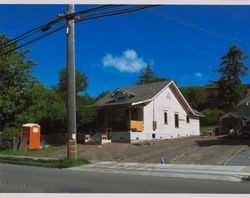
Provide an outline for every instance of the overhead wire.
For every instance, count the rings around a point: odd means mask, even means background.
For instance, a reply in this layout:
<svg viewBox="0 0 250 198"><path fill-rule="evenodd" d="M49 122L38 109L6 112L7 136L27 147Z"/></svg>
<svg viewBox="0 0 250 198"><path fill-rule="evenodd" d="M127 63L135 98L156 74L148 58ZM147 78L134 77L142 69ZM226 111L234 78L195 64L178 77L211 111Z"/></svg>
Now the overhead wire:
<svg viewBox="0 0 250 198"><path fill-rule="evenodd" d="M79 15L79 13L81 14L99 10L105 8L113 6L114 5L105 5L107 6L102 6L90 9L77 12L74 13L70 15L64 16L63 16L44 25L32 29L15 38L12 42L17 42L17 38L18 39L22 38L23 39L29 36L32 32L32 31L36 33L42 30L40 29L46 27L51 24L52 25L66 18L72 18ZM76 23L84 21L89 20L110 16L132 12L149 8L154 7L159 5L142 5L144 6L139 6L120 10L112 11L96 14L86 16L76 20ZM39 36L21 45L14 48L10 49L5 52L3 52L0 56L2 56L6 54L21 48L37 41L66 27L67 25L68 24L63 24L57 28ZM115 5L115 7L120 6L122 5ZM8 46L3 46L6 48ZM10 45L12 44L7 45L9 46Z"/></svg>
<svg viewBox="0 0 250 198"><path fill-rule="evenodd" d="M103 17L118 15L120 14L132 12L145 9L158 6L159 5L142 5L144 6L140 6L133 8L129 8L125 9L112 12L113 13L107 12L99 14L95 14L83 17L80 19L76 21L76 23L79 22L87 20L95 19Z"/></svg>
<svg viewBox="0 0 250 198"><path fill-rule="evenodd" d="M26 46L39 40L40 40L45 37L58 31L66 27L67 25L65 24L63 25L62 25L54 30L52 30L44 34L39 36L39 37L33 39L21 45L6 51L7 52L3 52L1 55L0 53L0 56L2 56L16 50Z"/></svg>
<svg viewBox="0 0 250 198"><path fill-rule="evenodd" d="M151 13L159 16L166 20L169 20L175 22L193 29L201 31L209 34L212 35L223 38L229 40L236 41L246 45L250 45L250 43L249 41L245 41L241 39L232 37L232 36L221 33L211 30L210 29L199 26L185 20L179 18L175 16L169 14L165 14L157 12L151 10L147 12L149 12Z"/></svg>
<svg viewBox="0 0 250 198"><path fill-rule="evenodd" d="M66 14L55 19L45 24L31 29L32 30L27 31L20 35L14 38L3 44L3 47L7 47L28 37L32 35L42 31L42 32L47 30L46 29L51 27L51 26L56 24L67 18L74 17L80 14L90 13L93 12L108 8L117 7L122 5L102 5L104 6L100 6L86 10L79 11L69 15Z"/></svg>

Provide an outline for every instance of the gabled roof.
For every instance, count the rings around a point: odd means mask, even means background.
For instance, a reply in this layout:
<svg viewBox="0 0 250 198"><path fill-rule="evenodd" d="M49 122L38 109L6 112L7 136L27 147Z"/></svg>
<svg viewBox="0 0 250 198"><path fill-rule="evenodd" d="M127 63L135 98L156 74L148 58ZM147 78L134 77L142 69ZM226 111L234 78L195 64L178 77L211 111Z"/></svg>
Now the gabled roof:
<svg viewBox="0 0 250 198"><path fill-rule="evenodd" d="M153 83L148 84L138 85L131 87L119 88L115 90L115 91L100 99L100 100L93 104L95 106L105 106L116 105L125 104L132 105L132 103L135 103L152 99L155 95L159 93L162 89L168 85L171 81L163 81L159 82ZM111 97L119 90L122 90L126 92L127 93L134 95L126 100L124 100L118 101L113 99L115 98Z"/></svg>
<svg viewBox="0 0 250 198"><path fill-rule="evenodd" d="M172 88L181 101L181 103L187 111L191 113L196 116L203 116L201 113L191 108L190 106L173 81L172 81L166 80L168 81L164 81L153 83L140 85L132 86L134 87L120 88L116 89L115 91L100 99L100 100L93 104L93 106L100 107L108 106L121 105L131 105L131 106L143 103L147 103L150 102L162 92L163 90L171 85ZM128 94L129 94L130 97L128 97L123 100L118 100L114 98L115 93L119 92L117 91L122 91Z"/></svg>
<svg viewBox="0 0 250 198"><path fill-rule="evenodd" d="M112 97L116 94L114 93L121 92L124 94L131 96L135 96L136 94L128 90L126 90L122 88L119 88L117 89L111 93L111 97Z"/></svg>

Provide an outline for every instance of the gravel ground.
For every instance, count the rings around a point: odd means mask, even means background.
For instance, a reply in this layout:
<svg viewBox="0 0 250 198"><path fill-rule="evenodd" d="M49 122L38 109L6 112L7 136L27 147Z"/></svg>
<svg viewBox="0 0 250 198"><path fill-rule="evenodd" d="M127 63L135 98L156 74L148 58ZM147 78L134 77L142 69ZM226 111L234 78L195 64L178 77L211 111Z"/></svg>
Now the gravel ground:
<svg viewBox="0 0 250 198"><path fill-rule="evenodd" d="M228 162L227 165L238 166L250 166L250 147L245 147Z"/></svg>
<svg viewBox="0 0 250 198"><path fill-rule="evenodd" d="M83 157L89 160L96 161L115 161L124 162L159 163L162 156L168 163L190 164L222 165L236 153L243 148L250 146L250 140L241 139L234 137L219 136L215 137L203 137L187 137L170 140L149 141L139 145L124 143L111 143L100 145L90 145L78 144L78 158ZM66 149L50 154L49 157L66 157ZM238 165L245 165L248 161L245 162L246 156L250 157L250 151L243 154L244 156L237 160Z"/></svg>

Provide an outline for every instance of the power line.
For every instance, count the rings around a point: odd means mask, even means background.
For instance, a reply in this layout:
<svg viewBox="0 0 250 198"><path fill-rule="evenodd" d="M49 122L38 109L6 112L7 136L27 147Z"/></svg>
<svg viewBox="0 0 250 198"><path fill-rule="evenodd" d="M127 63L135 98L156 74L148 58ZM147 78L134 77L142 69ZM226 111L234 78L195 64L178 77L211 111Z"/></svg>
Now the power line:
<svg viewBox="0 0 250 198"><path fill-rule="evenodd" d="M246 41L236 38L230 36L222 33L219 33L215 31L205 28L199 26L185 20L179 18L175 16L171 15L168 14L168 15L150 10L151 11L147 11L150 12L163 18L167 20L170 20L176 22L180 24L191 28L197 30L208 33L209 34L219 37L229 40L237 41L241 43L246 45L250 45L250 42Z"/></svg>
<svg viewBox="0 0 250 198"><path fill-rule="evenodd" d="M90 15L85 17L82 17L78 20L75 22L80 22L82 21L94 19L110 16L118 15L120 14L132 12L145 9L155 7L159 5L143 5L145 6L140 6L133 8L129 8L125 9L112 12L113 13L107 12L99 14Z"/></svg>
<svg viewBox="0 0 250 198"><path fill-rule="evenodd" d="M91 12L105 8L113 6L114 5L105 5L107 6L102 6L95 8L87 10L80 11L70 15L65 15L44 25L38 27L28 31L17 37L14 39L13 39L12 43L17 42L18 42L17 39L23 38L20 40L29 36L35 29L35 33L36 33L46 27L48 26L52 27L51 26L65 18L73 17L77 16L77 13L86 13ZM91 15L84 17L82 17L78 20L75 22L80 22L104 17L127 13L145 9L157 6L158 5L145 5L141 6L138 6L130 8L122 9L122 10L106 12L98 14ZM0 54L0 56L2 56L6 54L21 48L37 41L64 28L65 26L66 28L66 24L64 24L54 30L52 30L21 45L11 49L7 51ZM8 44L8 46L11 45L12 44ZM116 6L120 6L122 5L118 5ZM3 46L6 48L7 46ZM47 31L47 30L48 29L44 30Z"/></svg>
<svg viewBox="0 0 250 198"><path fill-rule="evenodd" d="M28 37L41 31L45 31L49 29L54 25L58 23L67 18L75 17L76 16L80 14L90 13L93 12L98 11L104 9L121 6L122 5L102 5L104 6L100 6L86 10L84 10L67 15L68 14L63 15L58 18L51 21L45 24L34 28L28 31L27 31L13 39L12 39L7 42L3 44L3 47L7 47Z"/></svg>
<svg viewBox="0 0 250 198"><path fill-rule="evenodd" d="M11 49L7 51L2 53L1 55L0 53L0 56L2 56L6 54L21 48L26 46L39 40L40 40L45 37L58 31L66 27L66 24L62 25L56 29L54 30L52 30L44 34L39 36L39 37L33 39L17 47Z"/></svg>
<svg viewBox="0 0 250 198"><path fill-rule="evenodd" d="M72 13L74 14L69 14L65 16L64 15L64 19L68 18L72 18L77 16L83 14L89 13L97 11L104 9L117 7L124 6L126 5L115 5L111 4L109 5L100 6L98 7L86 10L79 11L77 12Z"/></svg>

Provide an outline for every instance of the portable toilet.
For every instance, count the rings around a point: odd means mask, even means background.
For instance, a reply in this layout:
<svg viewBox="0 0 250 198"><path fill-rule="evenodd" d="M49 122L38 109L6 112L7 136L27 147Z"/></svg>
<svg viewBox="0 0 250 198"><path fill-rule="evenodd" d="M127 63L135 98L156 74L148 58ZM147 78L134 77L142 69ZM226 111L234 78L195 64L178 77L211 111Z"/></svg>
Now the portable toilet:
<svg viewBox="0 0 250 198"><path fill-rule="evenodd" d="M21 137L21 142L27 142L27 145L29 150L33 150L40 149L40 125L32 123L22 124Z"/></svg>

